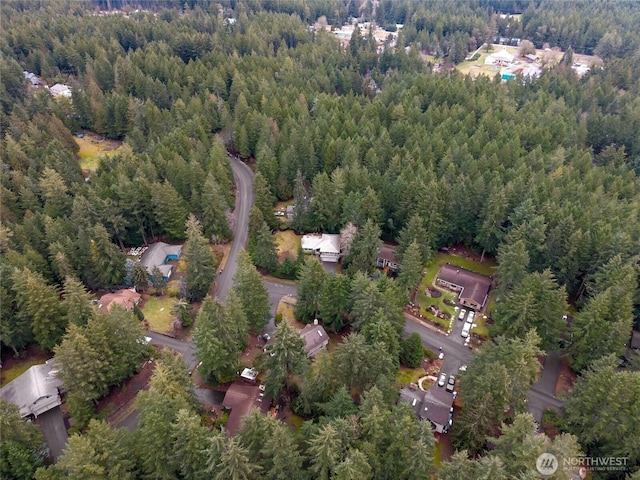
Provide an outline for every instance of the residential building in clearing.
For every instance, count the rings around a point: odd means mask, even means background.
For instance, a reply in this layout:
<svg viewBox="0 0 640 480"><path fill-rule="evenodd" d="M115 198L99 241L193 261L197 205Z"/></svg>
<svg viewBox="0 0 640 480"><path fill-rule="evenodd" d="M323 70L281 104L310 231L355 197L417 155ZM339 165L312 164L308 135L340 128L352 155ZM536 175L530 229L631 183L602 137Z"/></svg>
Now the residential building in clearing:
<svg viewBox="0 0 640 480"><path fill-rule="evenodd" d="M317 323L315 319L313 324L309 324L299 331L300 335L305 342L305 346L304 348L308 358L312 358L320 351L326 348L329 340L329 336L322 326Z"/></svg>
<svg viewBox="0 0 640 480"><path fill-rule="evenodd" d="M390 271L397 272L399 269L399 265L396 260L395 255L395 248L391 246L387 245L383 245L380 249L375 261L375 265L380 268L384 268L389 267Z"/></svg>
<svg viewBox="0 0 640 480"><path fill-rule="evenodd" d="M508 51L504 48L497 52L491 54L487 56L485 60L485 64L490 65L498 65L505 66L509 65L513 63L515 56L507 52Z"/></svg>
<svg viewBox="0 0 640 480"><path fill-rule="evenodd" d="M341 259L340 240L340 235L334 234L320 234L309 234L302 236L301 243L302 250L306 253L314 253L319 256L320 260L324 262L329 262L336 263Z"/></svg>
<svg viewBox="0 0 640 480"><path fill-rule="evenodd" d="M48 89L52 95L57 98L62 97L67 98L71 98L72 96L71 88L64 84L57 83Z"/></svg>
<svg viewBox="0 0 640 480"><path fill-rule="evenodd" d="M110 311L113 305L117 304L123 307L125 310L130 311L140 302L141 295L134 290L136 289L124 289L111 293L105 294L99 299L98 306L102 311L106 312Z"/></svg>
<svg viewBox="0 0 640 480"><path fill-rule="evenodd" d="M491 278L448 264L442 266L437 275L437 284L445 287L458 293L458 302L462 305L479 311L483 309L487 301L489 292L492 282Z"/></svg>
<svg viewBox="0 0 640 480"><path fill-rule="evenodd" d="M154 269L156 266L160 270L165 280L169 279L173 270L173 266L166 263L170 261L179 259L182 251L182 245L170 245L163 242L158 242L153 244L145 251L140 260L140 262L144 265L151 276Z"/></svg>

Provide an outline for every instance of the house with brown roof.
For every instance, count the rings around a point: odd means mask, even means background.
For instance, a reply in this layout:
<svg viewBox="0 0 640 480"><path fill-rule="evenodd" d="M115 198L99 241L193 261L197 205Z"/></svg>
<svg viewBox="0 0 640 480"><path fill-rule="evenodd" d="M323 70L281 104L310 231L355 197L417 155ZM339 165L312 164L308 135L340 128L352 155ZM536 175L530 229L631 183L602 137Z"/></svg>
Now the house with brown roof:
<svg viewBox="0 0 640 480"><path fill-rule="evenodd" d="M313 324L309 324L299 331L300 335L305 342L305 346L304 348L308 358L313 358L320 350L325 349L328 344L329 336L322 326L317 323L316 319Z"/></svg>
<svg viewBox="0 0 640 480"><path fill-rule="evenodd" d="M380 249L376 258L375 263L376 266L383 269L387 267L392 271L397 272L399 268L399 265L396 260L395 253L395 248L391 246L387 245L383 245Z"/></svg>
<svg viewBox="0 0 640 480"><path fill-rule="evenodd" d="M123 289L116 292L103 295L100 299L98 305L102 311L107 312L111 310L113 304L121 305L125 310L130 311L140 302L141 295L133 289Z"/></svg>
<svg viewBox="0 0 640 480"><path fill-rule="evenodd" d="M437 284L458 293L458 302L462 305L479 311L483 309L487 301L489 292L492 282L491 278L448 264L442 266L437 275Z"/></svg>
<svg viewBox="0 0 640 480"><path fill-rule="evenodd" d="M249 414L255 408L259 409L264 413L268 410L269 402L263 401L264 395L259 386L236 383L233 383L227 391L223 400L222 405L224 408L230 410L225 429L231 436L235 435L241 426L243 417Z"/></svg>

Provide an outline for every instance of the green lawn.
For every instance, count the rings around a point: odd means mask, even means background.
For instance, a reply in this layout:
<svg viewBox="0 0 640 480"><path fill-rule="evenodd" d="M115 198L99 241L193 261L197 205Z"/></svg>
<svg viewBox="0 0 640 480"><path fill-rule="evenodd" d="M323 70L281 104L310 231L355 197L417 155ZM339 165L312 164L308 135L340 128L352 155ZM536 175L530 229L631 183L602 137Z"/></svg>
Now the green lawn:
<svg viewBox="0 0 640 480"><path fill-rule="evenodd" d="M104 150L103 146L93 143L86 137L84 138L74 138L80 149L78 153L80 157L80 165L82 169L94 171L98 168L100 159L103 156L108 156L118 154L117 150Z"/></svg>
<svg viewBox="0 0 640 480"><path fill-rule="evenodd" d="M28 358L18 363L10 368L2 368L0 371L0 386L3 386L10 382L19 376L26 371L32 366L45 363L46 357L37 356L37 357Z"/></svg>
<svg viewBox="0 0 640 480"><path fill-rule="evenodd" d="M426 375L426 371L421 368L411 369L407 367L400 367L396 375L395 384L396 382L396 388L400 388L411 383L417 383L418 379Z"/></svg>
<svg viewBox="0 0 640 480"><path fill-rule="evenodd" d="M172 319L172 308L175 303L177 303L177 299L172 297L165 296L163 297L150 297L145 304L142 310L147 321L149 322L151 330L161 333L169 333Z"/></svg>

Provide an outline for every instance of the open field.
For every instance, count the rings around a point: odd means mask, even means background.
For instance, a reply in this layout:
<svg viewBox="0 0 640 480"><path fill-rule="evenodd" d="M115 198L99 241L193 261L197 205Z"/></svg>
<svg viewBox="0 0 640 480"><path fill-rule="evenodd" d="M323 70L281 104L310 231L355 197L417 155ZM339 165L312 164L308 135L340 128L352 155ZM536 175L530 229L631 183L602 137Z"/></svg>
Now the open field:
<svg viewBox="0 0 640 480"><path fill-rule="evenodd" d="M122 143L111 140L104 140L100 136L93 134L87 134L82 138L74 137L74 139L80 148L79 154L80 158L80 165L82 169L91 171L96 170L99 164L100 157L107 155L113 155L117 153Z"/></svg>
<svg viewBox="0 0 640 480"><path fill-rule="evenodd" d="M301 236L295 234L293 230L288 230L284 231L280 231L276 232L276 236L277 250L280 263L288 256L293 259L296 259L301 243Z"/></svg>
<svg viewBox="0 0 640 480"><path fill-rule="evenodd" d="M169 333L172 319L172 308L175 303L177 303L177 299L169 296L159 297L150 296L146 301L142 309L144 315L149 324L151 330L161 333Z"/></svg>

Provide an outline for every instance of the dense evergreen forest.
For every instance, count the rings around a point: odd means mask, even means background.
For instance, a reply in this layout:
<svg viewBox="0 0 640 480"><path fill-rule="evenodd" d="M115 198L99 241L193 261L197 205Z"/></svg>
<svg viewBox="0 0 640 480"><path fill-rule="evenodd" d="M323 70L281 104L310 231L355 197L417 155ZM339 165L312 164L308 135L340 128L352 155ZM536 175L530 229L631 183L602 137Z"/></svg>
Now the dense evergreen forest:
<svg viewBox="0 0 640 480"><path fill-rule="evenodd" d="M640 466L640 374L616 369L616 357L624 353L633 325L640 327L639 253L640 247L640 9L635 1L486 1L356 0L139 1L115 0L57 2L19 0L2 3L0 45L0 125L1 129L0 282L2 347L18 351L34 342L68 360L101 357L102 350L124 354L126 361L106 360L90 389L69 392L78 425L89 423L92 402L131 373L139 359L135 343L113 340L117 331L135 339L143 331L134 316L121 311L95 314L88 292L134 283L136 272L126 265L125 248L158 240L187 241L185 252L214 272L206 242L228 240L231 235L224 212L234 205L234 186L228 151L254 168L256 204L250 222L252 263L273 271L272 240L275 201L296 199L295 230L337 233L350 225L359 228L345 274L326 279L309 263L297 263L301 315L309 322L320 307L322 320L336 332L349 322L354 331L335 354L309 365L271 363L273 393L301 387L288 385L291 374L304 379L294 408L311 418L296 434L272 419L252 414L237 437L229 438L202 425L184 365L167 355L160 361L150 388L138 402L140 425L132 435L93 419L83 434L74 435L56 467L38 469L37 478L257 478L388 479L532 478L527 470L541 451L629 457L630 474ZM369 279L370 250L381 239L399 242L399 257L424 263L436 249L459 243L498 260L498 291L493 342L476 357L461 387L475 407L466 409L455 441L461 451L437 468L433 461L434 440L430 430L396 401L392 377L404 352L402 305L414 277ZM496 36L601 56L605 64L579 79L565 60L536 79L470 78L450 69L436 74L422 56L436 54L453 64ZM538 353L557 348L561 338L570 339L567 352L572 368L581 375L567 403L562 433L553 439L537 433L521 397L535 378ZM236 325L228 355L235 355L248 328L259 330L265 312L250 308L240 285L225 307L206 299L195 322L214 326L221 318ZM38 434L10 419L18 414L3 404L3 436L12 431L0 467L11 478L32 478ZM403 23L396 49L387 44L379 54L372 34L354 34L345 50L331 32L309 27L320 18L337 26L356 16L393 29ZM116 155L105 157L90 175L80 169L73 134L83 129L125 143ZM22 71L33 72L46 84L65 83L71 87L71 98L54 98L44 89L31 88ZM215 274L188 282L185 300L198 302L205 297ZM256 270L242 257L247 293ZM570 326L560 320L569 303L576 313ZM210 364L210 371L234 372L235 366ZM288 337L285 323L276 334L283 344ZM494 383L505 364L513 369ZM81 380L70 368L67 383ZM532 452L515 459L515 448ZM201 327L195 340L208 341ZM526 388L510 391L519 380Z"/></svg>

